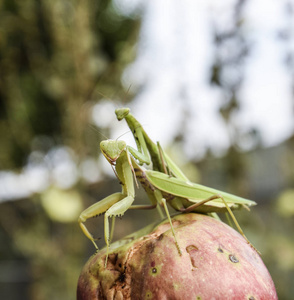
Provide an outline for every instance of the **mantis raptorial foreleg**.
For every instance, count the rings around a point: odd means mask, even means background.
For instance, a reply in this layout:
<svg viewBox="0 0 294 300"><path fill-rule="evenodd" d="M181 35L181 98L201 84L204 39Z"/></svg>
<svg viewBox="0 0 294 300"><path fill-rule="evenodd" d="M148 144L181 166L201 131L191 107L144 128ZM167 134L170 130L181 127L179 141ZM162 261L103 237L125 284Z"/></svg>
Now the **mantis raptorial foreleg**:
<svg viewBox="0 0 294 300"><path fill-rule="evenodd" d="M84 233L92 242L98 251L98 246L96 245L95 240L86 227L84 223L90 218L94 217L103 213L105 213L104 220L104 232L105 242L107 247L106 262L107 264L107 260L109 249L109 245L112 237L114 224L114 217L124 215L125 211L129 209L134 200L134 196L126 196L121 193L115 193L105 198L99 202L94 204L84 211L81 214L78 221L81 228ZM109 228L109 218L113 216L111 234Z"/></svg>
<svg viewBox="0 0 294 300"><path fill-rule="evenodd" d="M126 196L121 193L115 193L103 199L97 203L94 204L82 212L78 220L80 226L85 235L91 240L97 250L98 250L98 246L96 245L95 240L88 230L84 224L88 219L95 217L105 212L106 211L113 205L124 198Z"/></svg>

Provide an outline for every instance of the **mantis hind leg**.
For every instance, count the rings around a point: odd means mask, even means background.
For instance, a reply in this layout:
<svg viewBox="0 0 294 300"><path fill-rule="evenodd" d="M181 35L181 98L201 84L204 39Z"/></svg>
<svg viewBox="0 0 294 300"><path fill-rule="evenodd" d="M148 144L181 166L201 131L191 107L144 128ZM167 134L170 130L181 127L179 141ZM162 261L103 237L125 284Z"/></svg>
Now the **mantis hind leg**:
<svg viewBox="0 0 294 300"><path fill-rule="evenodd" d="M210 201L212 201L216 199L221 199L226 207L226 208L234 223L240 233L251 247L259 253L259 251L253 246L245 235L238 222L229 206L221 194L217 194L210 197L192 205L185 209L181 209L181 212L185 212L185 213L193 211L196 208Z"/></svg>

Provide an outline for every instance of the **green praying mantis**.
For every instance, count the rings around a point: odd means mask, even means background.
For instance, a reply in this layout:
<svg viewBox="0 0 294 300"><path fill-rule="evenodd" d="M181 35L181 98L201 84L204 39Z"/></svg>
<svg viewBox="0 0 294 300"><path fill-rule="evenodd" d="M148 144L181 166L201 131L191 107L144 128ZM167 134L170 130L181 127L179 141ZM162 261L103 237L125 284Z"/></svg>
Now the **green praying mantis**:
<svg viewBox="0 0 294 300"><path fill-rule="evenodd" d="M153 143L144 130L139 122L130 114L128 109L120 109L115 111L119 121L125 118L135 138L139 150L137 150L127 145L124 141L116 140L105 140L100 143L100 150L111 165L118 179L122 186L122 191L111 195L94 204L82 212L78 221L81 228L84 233L93 243L96 249L98 250L95 240L86 227L84 223L88 219L104 213L104 233L107 250L105 265L106 267L110 243L114 226L114 217L121 216L129 209L153 209L159 205L163 206L169 221L176 246L180 255L182 251L178 243L168 209L167 203L176 210L182 212L192 212L211 213L228 211L239 231L250 245L251 245L239 225L232 212L232 209L236 209L253 206L256 202L214 189L190 182L183 173L169 157L162 150L159 144ZM134 180L137 184L137 180L141 183L151 203L150 205L133 205L135 197ZM153 168L148 170L140 165L150 164L152 160ZM109 226L109 218L113 217L111 232Z"/></svg>
<svg viewBox="0 0 294 300"><path fill-rule="evenodd" d="M185 175L182 171L162 149L158 141L156 145L150 138L142 126L139 122L130 112L130 108L119 108L121 109L116 109L115 113L119 121L125 119L134 137L138 150L135 149L129 146L130 152L135 156L139 154L141 158L140 158L139 162L140 164L144 163L148 164L152 163L152 169L169 175L171 177L175 177L181 179L187 183L191 182ZM248 204L241 205L237 208L245 207L249 210L248 206L252 206L257 204L253 201L248 200ZM219 219L216 213L212 211L207 214L217 219ZM241 230L238 228L239 232Z"/></svg>

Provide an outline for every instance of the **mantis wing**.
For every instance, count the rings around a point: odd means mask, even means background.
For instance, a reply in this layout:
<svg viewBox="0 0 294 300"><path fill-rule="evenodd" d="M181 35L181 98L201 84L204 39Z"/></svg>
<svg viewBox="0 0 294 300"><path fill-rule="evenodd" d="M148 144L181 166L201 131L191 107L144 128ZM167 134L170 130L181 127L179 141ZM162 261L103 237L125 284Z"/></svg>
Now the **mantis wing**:
<svg viewBox="0 0 294 300"><path fill-rule="evenodd" d="M183 198L190 199L188 200L195 203L208 198L214 195L219 194L225 199L228 204L238 204L242 205L251 206L256 205L256 202L249 200L227 193L195 183L185 182L180 179L166 175L166 174L150 170L146 170L146 176L150 183L160 190L166 193ZM217 207L223 207L224 205L221 199L216 199L210 202L211 206L213 202Z"/></svg>

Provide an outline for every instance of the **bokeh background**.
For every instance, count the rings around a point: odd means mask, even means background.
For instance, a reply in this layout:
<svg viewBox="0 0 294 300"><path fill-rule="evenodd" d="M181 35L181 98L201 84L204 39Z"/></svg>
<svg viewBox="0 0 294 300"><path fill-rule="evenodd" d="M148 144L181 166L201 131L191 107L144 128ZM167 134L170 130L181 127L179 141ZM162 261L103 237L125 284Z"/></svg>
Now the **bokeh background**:
<svg viewBox="0 0 294 300"><path fill-rule="evenodd" d="M82 234L76 220L83 209L112 193L119 191L120 187L109 165L100 154L99 143L103 139L120 137L133 146L132 136L124 122L117 122L114 113L115 108L128 105L154 141L158 140L191 180L254 200L259 204L249 212L236 212L236 216L250 240L259 249L276 285L279 299L293 299L294 289L294 135L293 109L294 99L294 2L289 0L278 1L228 0L223 1L167 0L153 1L129 0L0 0L0 299L14 299L75 299L77 280L83 265L94 252L93 244ZM118 239L158 219L156 211L128 211L123 218L117 220L114 239ZM88 221L87 226L96 237L101 238L98 244L103 248L103 216ZM148 203L144 193L138 189L136 203Z"/></svg>

